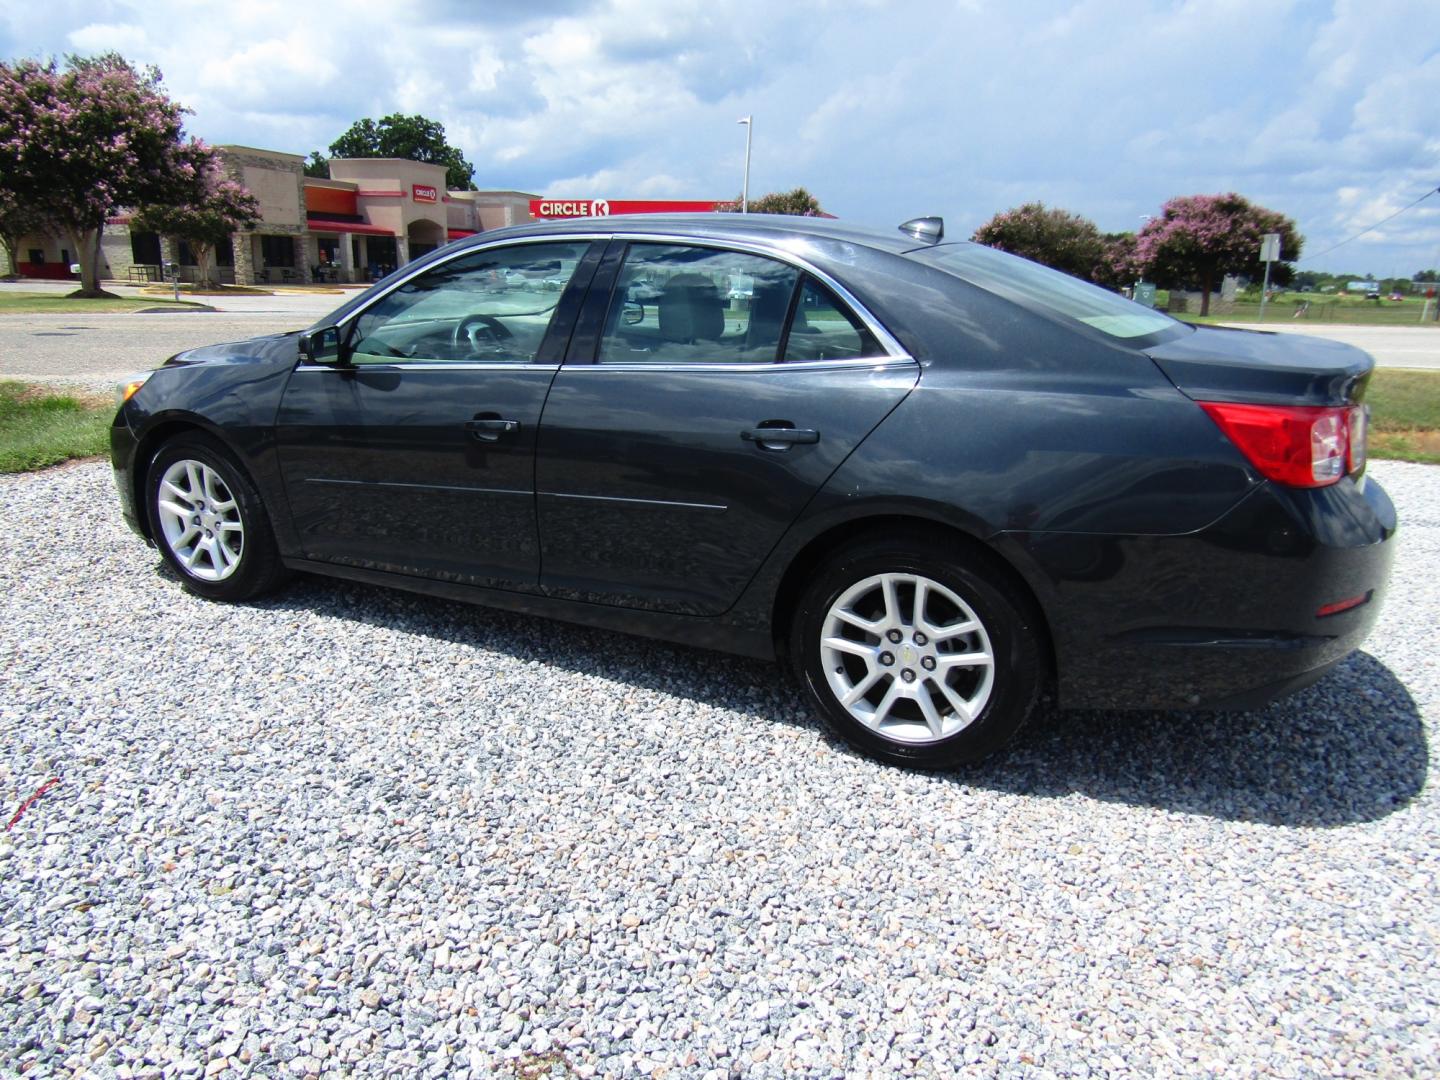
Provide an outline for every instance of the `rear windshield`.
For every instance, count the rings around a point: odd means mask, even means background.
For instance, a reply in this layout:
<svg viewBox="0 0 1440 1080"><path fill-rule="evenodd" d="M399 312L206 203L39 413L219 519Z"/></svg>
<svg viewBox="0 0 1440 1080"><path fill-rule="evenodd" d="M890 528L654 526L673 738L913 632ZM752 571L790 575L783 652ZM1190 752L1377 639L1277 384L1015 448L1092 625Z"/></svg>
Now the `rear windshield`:
<svg viewBox="0 0 1440 1080"><path fill-rule="evenodd" d="M1076 321L1119 340L1146 337L1184 325L1164 314L1131 301L1119 295L1051 268L973 242L942 245L913 252L914 256L950 272L975 285L1030 307Z"/></svg>

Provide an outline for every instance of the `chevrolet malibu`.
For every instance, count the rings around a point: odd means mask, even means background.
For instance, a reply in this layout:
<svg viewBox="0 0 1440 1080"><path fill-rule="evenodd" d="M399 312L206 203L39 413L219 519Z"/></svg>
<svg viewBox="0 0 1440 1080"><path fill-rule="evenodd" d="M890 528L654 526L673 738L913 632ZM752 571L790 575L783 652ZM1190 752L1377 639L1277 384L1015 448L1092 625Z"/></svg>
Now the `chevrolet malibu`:
<svg viewBox="0 0 1440 1080"><path fill-rule="evenodd" d="M945 241L940 219L917 219L890 233L813 220L742 214L549 222L479 234L405 266L306 331L192 350L126 386L111 438L123 515L198 596L238 602L276 587L291 570L329 575L782 661L793 669L827 725L861 751L892 762L937 768L979 759L1010 739L1048 691L1063 708L1250 709L1312 682L1358 646L1376 618L1392 555L1396 513L1384 490L1365 475L1365 391L1373 360L1343 344L1298 336L1190 326L1064 275L972 243Z"/></svg>

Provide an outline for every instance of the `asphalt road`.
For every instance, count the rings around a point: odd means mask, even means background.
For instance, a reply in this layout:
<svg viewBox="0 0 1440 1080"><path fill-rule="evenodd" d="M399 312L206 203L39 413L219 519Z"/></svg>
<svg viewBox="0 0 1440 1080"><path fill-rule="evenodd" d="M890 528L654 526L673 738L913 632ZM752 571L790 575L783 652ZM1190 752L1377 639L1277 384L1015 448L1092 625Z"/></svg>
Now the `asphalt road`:
<svg viewBox="0 0 1440 1080"><path fill-rule="evenodd" d="M1237 327L1328 338L1354 345L1369 352L1381 367L1440 369L1440 324L1418 324L1412 327L1340 325L1328 324L1302 324L1291 321L1278 321L1258 327L1254 324L1233 324Z"/></svg>

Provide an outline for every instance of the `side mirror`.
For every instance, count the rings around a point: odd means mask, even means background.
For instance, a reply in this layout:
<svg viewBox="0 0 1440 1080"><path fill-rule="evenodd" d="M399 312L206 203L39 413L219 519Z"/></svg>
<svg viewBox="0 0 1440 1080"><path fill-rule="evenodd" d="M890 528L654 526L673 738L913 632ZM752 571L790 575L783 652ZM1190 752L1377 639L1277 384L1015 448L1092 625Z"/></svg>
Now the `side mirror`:
<svg viewBox="0 0 1440 1080"><path fill-rule="evenodd" d="M301 333L299 340L299 350L303 359L311 363L325 365L339 365L344 363L344 353L341 330L335 326L329 326Z"/></svg>
<svg viewBox="0 0 1440 1080"><path fill-rule="evenodd" d="M643 304L632 301L625 301L622 313L622 322L626 325L638 325L644 321L645 311Z"/></svg>

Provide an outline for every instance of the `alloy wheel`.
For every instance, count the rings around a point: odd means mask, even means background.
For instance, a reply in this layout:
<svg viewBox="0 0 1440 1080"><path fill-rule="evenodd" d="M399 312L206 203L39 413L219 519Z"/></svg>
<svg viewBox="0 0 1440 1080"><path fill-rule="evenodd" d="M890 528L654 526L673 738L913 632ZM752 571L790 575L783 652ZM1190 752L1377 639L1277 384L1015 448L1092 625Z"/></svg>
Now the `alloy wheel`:
<svg viewBox="0 0 1440 1080"><path fill-rule="evenodd" d="M995 659L989 635L975 611L951 589L932 579L916 573L885 573L867 577L844 590L829 607L823 622L820 651L826 679L839 704L857 721L889 739L910 743L927 743L946 739L970 725L981 713L994 687Z"/></svg>
<svg viewBox="0 0 1440 1080"><path fill-rule="evenodd" d="M156 505L166 544L187 573L202 581L223 581L237 571L244 551L244 527L237 500L219 472L203 462L192 459L180 459L171 464L161 478L156 496Z"/></svg>

